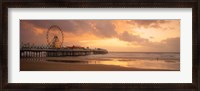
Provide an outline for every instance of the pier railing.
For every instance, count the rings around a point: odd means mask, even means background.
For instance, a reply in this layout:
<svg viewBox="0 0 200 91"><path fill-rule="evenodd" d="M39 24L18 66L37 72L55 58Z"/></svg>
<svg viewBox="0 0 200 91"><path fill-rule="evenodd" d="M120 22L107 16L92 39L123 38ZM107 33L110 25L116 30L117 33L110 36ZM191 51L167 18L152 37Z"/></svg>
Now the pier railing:
<svg viewBox="0 0 200 91"><path fill-rule="evenodd" d="M108 53L108 51L104 49L63 49L65 48L58 49L42 48L21 48L20 51L20 57L55 57L70 56L82 56L96 54L104 54Z"/></svg>

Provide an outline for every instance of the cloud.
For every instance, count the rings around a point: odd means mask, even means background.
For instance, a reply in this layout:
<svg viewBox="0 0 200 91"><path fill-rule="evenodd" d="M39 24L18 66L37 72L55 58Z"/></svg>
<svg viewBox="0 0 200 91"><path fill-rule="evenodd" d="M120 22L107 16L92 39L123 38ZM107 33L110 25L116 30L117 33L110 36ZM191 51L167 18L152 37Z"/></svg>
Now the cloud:
<svg viewBox="0 0 200 91"><path fill-rule="evenodd" d="M117 35L117 33L115 29L115 25L111 23L113 22L111 21L104 20L102 21L94 21L93 23L94 25L93 26L94 30L93 31L97 36L105 38L109 38L113 37Z"/></svg>
<svg viewBox="0 0 200 91"><path fill-rule="evenodd" d="M153 51L157 50L160 51L169 51L180 52L180 39L179 37L173 38L168 38L159 42L153 42L148 39L140 37L139 35L135 35L131 34L126 31L124 32L118 37L119 39L120 40L128 42L130 44L135 45L139 45L144 47L148 47L148 49L154 49L150 51Z"/></svg>
<svg viewBox="0 0 200 91"><path fill-rule="evenodd" d="M125 31L120 35L118 36L119 40L126 41L127 42L131 42L133 44L145 44L149 43L149 40L141 37L139 35L135 35L131 34L126 31Z"/></svg>
<svg viewBox="0 0 200 91"><path fill-rule="evenodd" d="M165 47L165 49L168 49L168 51L179 51L180 53L180 38L176 37L177 38L169 38L162 41L161 40L161 44L163 44L159 46L163 46L162 45Z"/></svg>
<svg viewBox="0 0 200 91"><path fill-rule="evenodd" d="M155 37L151 36L148 38L152 39Z"/></svg>
<svg viewBox="0 0 200 91"><path fill-rule="evenodd" d="M115 38L126 42L130 45L138 45L156 50L163 50L180 51L180 38L178 37L172 38L168 38L159 42L155 42L149 41L153 38L154 39L157 37L153 36L148 37L150 38L146 38L140 37L142 36L138 34L134 34L134 30L132 31L127 28L120 32L117 31L120 31L116 29L115 20L21 20L20 23L20 40L24 42L28 42L31 41L35 43L42 44L46 44L46 33L48 29L51 25L57 25L63 30L65 35L67 35L68 40L64 40L69 44L83 44L80 42L75 40L79 40L84 38L82 37L89 39L94 37L90 37L91 35L97 37L101 39L108 38ZM134 26L146 28L163 28L162 24L167 24L171 22L168 20L128 20L122 22L124 23L122 24L126 23L130 24ZM74 38L70 40L70 36L73 36ZM175 28L170 26L169 28L171 29ZM124 26L119 26L122 27Z"/></svg>
<svg viewBox="0 0 200 91"><path fill-rule="evenodd" d="M46 31L41 28L36 28L31 24L24 22L20 22L20 42L23 43L21 42L26 43L31 43L29 42L34 43L40 45L45 45L46 43L46 36L44 32L42 31Z"/></svg>
<svg viewBox="0 0 200 91"><path fill-rule="evenodd" d="M30 24L34 27L41 28L45 28L47 31L49 27L53 25L59 25L57 26L61 27L62 30L66 32L75 32L81 29L83 30L87 30L86 31L90 29L89 24L87 24L87 22L79 20L21 20L21 22L24 22Z"/></svg>
<svg viewBox="0 0 200 91"><path fill-rule="evenodd" d="M90 33L95 35L99 37L108 38L112 37L118 33L115 31L115 27L113 23L112 25L112 21L108 20L100 20L102 21L96 20L22 20L20 21L31 25L33 25L30 27L34 27L38 29L39 28L43 28L47 30L51 25L57 25L65 32L75 34L77 35L85 33ZM34 29L33 30L34 32Z"/></svg>
<svg viewBox="0 0 200 91"><path fill-rule="evenodd" d="M47 31L50 26L54 25L58 25L63 31L67 33L71 33L75 35L80 35L85 33L89 33L101 38L106 38L117 37L118 35L118 33L116 29L116 25L112 24L116 21L114 20L21 20L21 22L26 23L30 25L36 29L31 29L39 34L43 33L47 33L43 31ZM160 28L162 27L161 24L169 23L171 21L167 20L127 20L123 20L127 23L135 26L147 28ZM42 29L43 30L37 32L38 29ZM173 29L173 27L170 27L170 29ZM162 28L165 30L168 28Z"/></svg>
<svg viewBox="0 0 200 91"><path fill-rule="evenodd" d="M129 20L131 21L127 21L127 23L138 26L138 27L143 28L141 27L148 28L162 28L161 24L167 23L171 22L167 20Z"/></svg>

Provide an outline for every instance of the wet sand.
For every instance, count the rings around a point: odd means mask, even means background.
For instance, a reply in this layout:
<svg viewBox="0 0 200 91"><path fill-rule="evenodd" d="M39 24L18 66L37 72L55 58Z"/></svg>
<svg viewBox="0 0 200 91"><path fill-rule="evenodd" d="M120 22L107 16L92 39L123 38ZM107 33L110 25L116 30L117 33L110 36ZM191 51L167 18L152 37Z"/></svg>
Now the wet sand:
<svg viewBox="0 0 200 91"><path fill-rule="evenodd" d="M21 60L20 65L20 71L172 71L168 69L148 69L132 68L124 67L112 65L93 64L87 64L71 63L55 62L42 61L30 60L23 60L25 59ZM172 70L175 71L177 70Z"/></svg>

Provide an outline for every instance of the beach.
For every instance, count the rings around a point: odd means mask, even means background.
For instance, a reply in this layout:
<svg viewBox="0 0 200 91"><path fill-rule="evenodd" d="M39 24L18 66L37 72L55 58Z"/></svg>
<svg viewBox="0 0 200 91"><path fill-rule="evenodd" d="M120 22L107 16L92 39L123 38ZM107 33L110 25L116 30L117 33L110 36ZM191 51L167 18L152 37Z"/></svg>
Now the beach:
<svg viewBox="0 0 200 91"><path fill-rule="evenodd" d="M180 58L178 53L162 53L164 54L158 53L109 53L111 54L99 55L77 56L57 57L53 57L33 58L21 58L20 61L20 71L180 71Z"/></svg>
<svg viewBox="0 0 200 91"><path fill-rule="evenodd" d="M86 64L72 64L56 63L49 63L33 62L21 62L21 66L20 70L23 71L97 71L101 70L102 71L123 71L138 70L138 71L140 70L144 70L144 69L128 68L116 66L106 65L102 65L94 64L90 65Z"/></svg>
<svg viewBox="0 0 200 91"><path fill-rule="evenodd" d="M118 66L110 65L94 64L79 64L69 63L67 64L60 62L61 63L57 62L46 62L30 61L26 61L22 60L20 64L21 65L20 70L23 71L178 71L178 70L162 69L149 69L133 68L122 67Z"/></svg>

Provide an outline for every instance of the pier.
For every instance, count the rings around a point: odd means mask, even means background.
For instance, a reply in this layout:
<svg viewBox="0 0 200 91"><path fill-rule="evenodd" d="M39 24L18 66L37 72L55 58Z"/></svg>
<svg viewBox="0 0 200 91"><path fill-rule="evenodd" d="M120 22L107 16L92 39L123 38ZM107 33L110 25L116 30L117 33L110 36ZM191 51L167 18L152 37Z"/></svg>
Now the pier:
<svg viewBox="0 0 200 91"><path fill-rule="evenodd" d="M95 54L104 54L108 53L108 51L103 49L46 49L44 48L40 49L26 48L22 48L20 51L20 57L56 57L71 56L83 56Z"/></svg>

